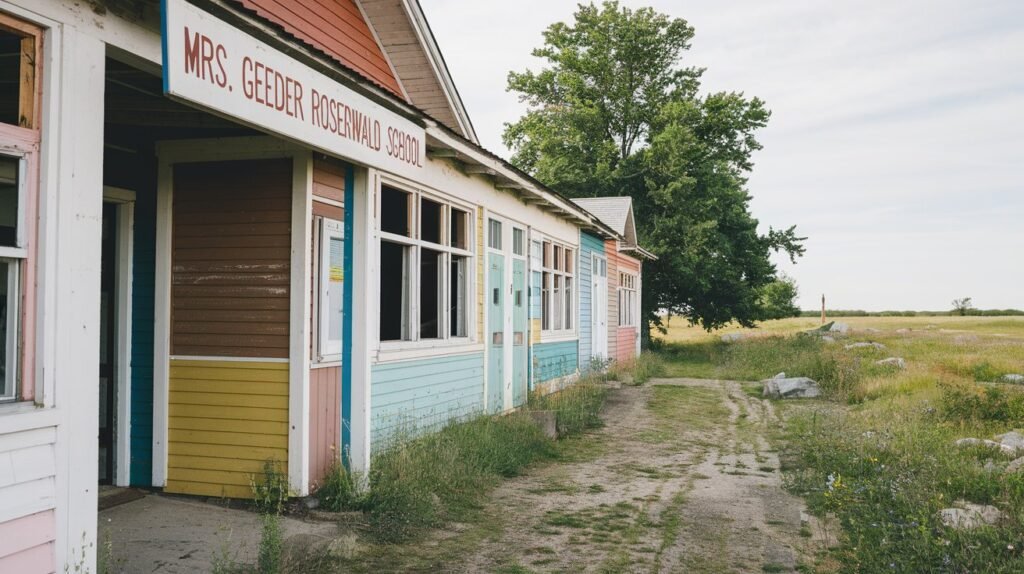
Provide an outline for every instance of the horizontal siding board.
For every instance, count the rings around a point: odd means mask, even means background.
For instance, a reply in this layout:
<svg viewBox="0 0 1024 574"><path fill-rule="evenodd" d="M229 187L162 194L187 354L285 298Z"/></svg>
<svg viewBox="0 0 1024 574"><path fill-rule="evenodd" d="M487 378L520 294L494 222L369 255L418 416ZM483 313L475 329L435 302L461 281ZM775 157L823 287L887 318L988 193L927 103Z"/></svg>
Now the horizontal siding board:
<svg viewBox="0 0 1024 574"><path fill-rule="evenodd" d="M19 552L0 558L0 572L24 574L48 574L56 572L55 563L55 550L53 541L23 550Z"/></svg>
<svg viewBox="0 0 1024 574"><path fill-rule="evenodd" d="M48 510L0 523L0 566L3 566L3 559L22 552L28 551L36 547L47 545L56 539L56 529L55 514L53 510ZM21 572L18 570L6 570L0 569L0 572Z"/></svg>
<svg viewBox="0 0 1024 574"><path fill-rule="evenodd" d="M576 340L548 343L542 343L534 346L534 383L542 383L577 373L579 363L578 344Z"/></svg>
<svg viewBox="0 0 1024 574"><path fill-rule="evenodd" d="M287 310L290 288L292 167L289 159L178 164L174 168L174 207L172 239L172 278L171 353L176 355L288 357L288 317L281 314L264 314L265 321L254 320L262 311ZM186 321L177 316L178 309L203 309L212 306L219 314L203 317L191 313ZM248 208L253 199L264 202L258 211ZM201 307L193 303L195 299L214 302ZM248 243L249 238L258 239L258 244ZM232 312L242 317L233 321ZM232 305L218 304L230 300Z"/></svg>
<svg viewBox="0 0 1024 574"><path fill-rule="evenodd" d="M453 356L446 356L414 361L375 365L372 369L371 419L374 443L385 440L399 430L406 432L422 432L452 420L483 411L483 352Z"/></svg>
<svg viewBox="0 0 1024 574"><path fill-rule="evenodd" d="M217 361L194 359L173 359L170 370L167 491L186 494L206 494L217 492L217 496L250 497L249 476L262 473L263 465L268 459L278 461L282 469L287 467L288 447L288 363L272 362Z"/></svg>
<svg viewBox="0 0 1024 574"><path fill-rule="evenodd" d="M3 522L38 512L54 508L56 504L55 485L55 480L54 476L50 476L26 482L21 482L0 488L0 522Z"/></svg>

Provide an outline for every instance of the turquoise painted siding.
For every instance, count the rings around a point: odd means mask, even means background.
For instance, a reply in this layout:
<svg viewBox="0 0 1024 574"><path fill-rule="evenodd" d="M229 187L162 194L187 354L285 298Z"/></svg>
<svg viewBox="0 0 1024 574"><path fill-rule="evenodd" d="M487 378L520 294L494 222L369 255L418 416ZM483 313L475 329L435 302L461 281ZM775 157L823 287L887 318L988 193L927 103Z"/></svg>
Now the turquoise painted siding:
<svg viewBox="0 0 1024 574"><path fill-rule="evenodd" d="M581 231L579 274L578 284L579 288L580 316L579 323L579 364L582 371L589 370L592 354L592 256L595 252L600 255L604 255L604 241Z"/></svg>
<svg viewBox="0 0 1024 574"><path fill-rule="evenodd" d="M131 383L130 484L140 486L152 486L152 475L153 366L155 241L155 222L156 216L155 193L137 193L135 209L132 308Z"/></svg>
<svg viewBox="0 0 1024 574"><path fill-rule="evenodd" d="M413 433L435 429L452 419L483 412L484 354L479 352L468 354L373 365L371 375L371 405L372 439L375 444L397 431Z"/></svg>
<svg viewBox="0 0 1024 574"><path fill-rule="evenodd" d="M578 340L536 344L533 349L534 384L541 383L576 373L578 366Z"/></svg>

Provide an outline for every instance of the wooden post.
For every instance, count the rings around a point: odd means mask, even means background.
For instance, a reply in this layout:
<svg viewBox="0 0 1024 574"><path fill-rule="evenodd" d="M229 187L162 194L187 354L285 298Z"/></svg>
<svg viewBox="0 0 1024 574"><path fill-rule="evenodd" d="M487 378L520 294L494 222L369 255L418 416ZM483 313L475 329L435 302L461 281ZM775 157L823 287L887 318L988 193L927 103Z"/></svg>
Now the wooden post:
<svg viewBox="0 0 1024 574"><path fill-rule="evenodd" d="M824 324L826 323L826 313L825 300L825 296L823 293L822 297L821 316L821 323Z"/></svg>

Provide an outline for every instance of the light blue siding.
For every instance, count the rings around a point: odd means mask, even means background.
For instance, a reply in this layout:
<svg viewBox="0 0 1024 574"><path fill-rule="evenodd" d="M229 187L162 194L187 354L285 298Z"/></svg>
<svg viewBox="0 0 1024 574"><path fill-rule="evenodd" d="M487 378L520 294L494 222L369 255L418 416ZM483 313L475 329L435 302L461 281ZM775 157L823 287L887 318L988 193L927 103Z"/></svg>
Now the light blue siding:
<svg viewBox="0 0 1024 574"><path fill-rule="evenodd" d="M484 358L482 352L417 360L379 364L372 367L371 402L372 441L376 444L398 430L403 433L417 433L435 429L452 419L465 417L483 411Z"/></svg>
<svg viewBox="0 0 1024 574"><path fill-rule="evenodd" d="M576 373L578 368L578 340L536 344L533 349L533 380L534 384L541 383Z"/></svg>
<svg viewBox="0 0 1024 574"><path fill-rule="evenodd" d="M600 255L604 255L604 242L596 237L581 231L579 274L578 280L580 309L579 330L580 335L579 344L579 364L582 371L589 370L592 354L592 256L595 252Z"/></svg>

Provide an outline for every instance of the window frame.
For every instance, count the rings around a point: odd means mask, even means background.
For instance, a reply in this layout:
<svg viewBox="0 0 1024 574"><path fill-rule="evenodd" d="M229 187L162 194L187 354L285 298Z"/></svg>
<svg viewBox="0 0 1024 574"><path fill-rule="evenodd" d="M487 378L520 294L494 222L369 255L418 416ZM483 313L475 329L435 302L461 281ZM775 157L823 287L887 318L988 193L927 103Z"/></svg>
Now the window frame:
<svg viewBox="0 0 1024 574"><path fill-rule="evenodd" d="M578 287L577 276L579 252L578 247L549 237L543 237L539 239L541 246L540 268L541 274L541 338L568 338L576 335L578 322ZM571 319L569 326L565 325L566 319Z"/></svg>
<svg viewBox="0 0 1024 574"><path fill-rule="evenodd" d="M344 324L342 324L342 334L335 340L331 340L329 336L330 316L330 306L323 303L329 299L330 282L325 280L330 275L330 242L335 239L341 239L344 248L345 237L344 232L344 222L330 217L316 216L316 261L317 267L314 309L316 320L316 327L314 333L314 364L341 363L344 340ZM341 312L343 319L345 314L344 303L344 295L342 293ZM344 283L347 278L343 276L342 282L344 294Z"/></svg>
<svg viewBox="0 0 1024 574"><path fill-rule="evenodd" d="M618 299L619 307L618 311L619 317L618 326L623 327L634 327L638 326L637 316L638 312L636 307L637 303L637 289L638 275L636 274L624 271L619 271L618 292Z"/></svg>
<svg viewBox="0 0 1024 574"><path fill-rule="evenodd" d="M410 251L406 265L406 309L403 319L405 326L402 339L381 339L378 324L377 341L380 352L462 346L476 342L475 323L477 311L475 297L476 267L477 263L475 210L473 206L448 195L382 176L376 186L376 199L377 263L380 264L381 244L386 243L399 244ZM439 337L422 338L420 298L421 294L421 258L423 249L441 253L440 315L442 323ZM408 194L410 205L408 212L409 237L385 231L379 225L382 218L381 197L384 187ZM466 257L464 327L465 336L452 336L452 321L458 319L451 309L452 263L454 257ZM421 239L421 207L423 199L441 204L440 244ZM451 227L453 209L465 214L466 222L464 226L466 249L455 247ZM378 284L378 306L385 303L379 299L380 289ZM378 282L384 278L378 274Z"/></svg>

